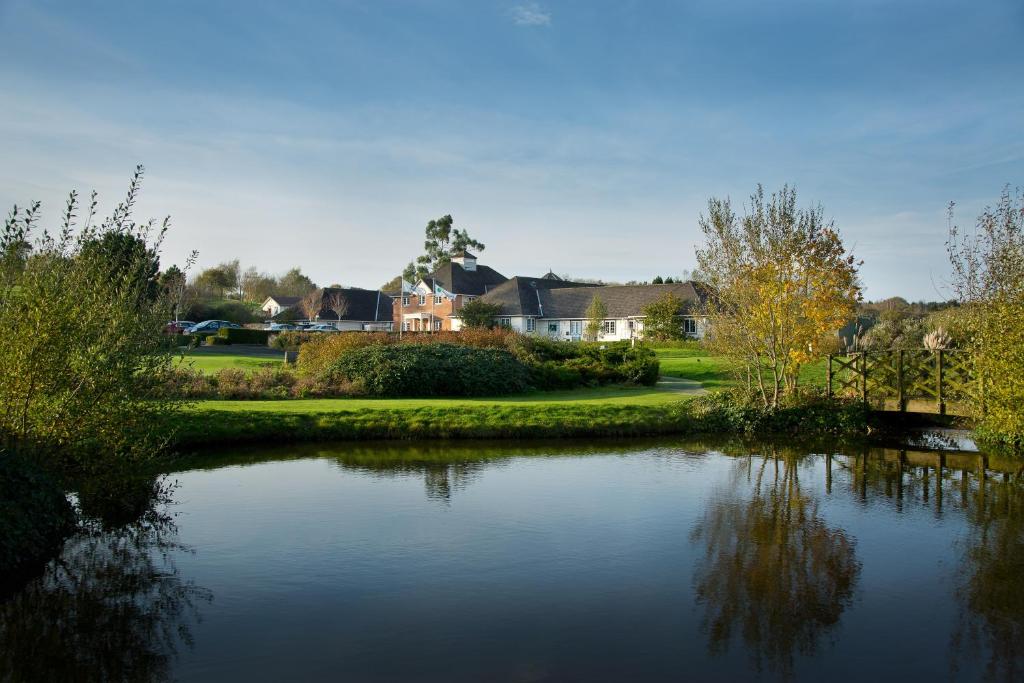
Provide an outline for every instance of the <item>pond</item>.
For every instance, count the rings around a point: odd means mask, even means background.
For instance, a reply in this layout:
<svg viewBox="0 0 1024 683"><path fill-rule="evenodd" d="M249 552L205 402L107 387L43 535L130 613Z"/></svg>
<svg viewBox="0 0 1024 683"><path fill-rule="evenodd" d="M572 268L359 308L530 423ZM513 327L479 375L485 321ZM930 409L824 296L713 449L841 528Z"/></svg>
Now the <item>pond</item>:
<svg viewBox="0 0 1024 683"><path fill-rule="evenodd" d="M1012 679L1024 676L1024 486L1020 463L979 454L816 447L816 454L792 445L655 441L580 443L343 444L243 450L224 457L204 456L168 478L177 483L164 517L69 542L61 561L0 608L0 671L17 680L371 680L378 681L715 680Z"/></svg>

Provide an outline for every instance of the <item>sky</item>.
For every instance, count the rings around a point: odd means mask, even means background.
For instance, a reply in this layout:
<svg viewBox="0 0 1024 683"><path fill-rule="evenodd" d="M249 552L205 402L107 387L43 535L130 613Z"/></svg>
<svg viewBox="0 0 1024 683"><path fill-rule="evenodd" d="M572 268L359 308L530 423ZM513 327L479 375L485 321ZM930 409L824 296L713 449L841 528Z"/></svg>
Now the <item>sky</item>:
<svg viewBox="0 0 1024 683"><path fill-rule="evenodd" d="M760 182L770 191L789 183L804 206L820 204L860 259L866 298L949 299L946 246L948 203L956 201L956 221L964 228L1009 185L1024 185L1024 3L1019 0L843 0L510 1L220 2L61 2L0 0L0 205L42 201L49 224L56 224L67 191L99 191L101 212L114 208L138 162L148 170L136 218L172 216L162 262L179 263L195 248L201 268L231 259L277 274L298 265L318 283L378 288L422 250L425 223L448 213L486 247L479 259L508 276L556 273L618 281L644 280L694 269L700 217L710 197L730 197L739 210Z"/></svg>

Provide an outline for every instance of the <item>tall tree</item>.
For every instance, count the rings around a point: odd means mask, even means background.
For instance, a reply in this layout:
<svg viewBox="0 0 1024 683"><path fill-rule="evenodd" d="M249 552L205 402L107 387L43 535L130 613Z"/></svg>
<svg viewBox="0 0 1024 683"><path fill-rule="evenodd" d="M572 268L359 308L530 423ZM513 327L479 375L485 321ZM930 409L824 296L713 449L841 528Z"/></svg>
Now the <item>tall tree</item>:
<svg viewBox="0 0 1024 683"><path fill-rule="evenodd" d="M278 289L277 293L284 296L303 296L317 289L317 285L307 276L301 272L301 269L296 267L291 269L278 280Z"/></svg>
<svg viewBox="0 0 1024 683"><path fill-rule="evenodd" d="M950 234L948 246L954 273L953 283L971 334L970 348L974 351L976 365L984 391L983 433L1024 449L1024 351L1024 214L1024 197L1019 190L1013 195L1007 186L995 207L986 208L978 218L976 233L965 236L953 223L952 204L950 208Z"/></svg>
<svg viewBox="0 0 1024 683"><path fill-rule="evenodd" d="M699 223L704 235L704 245L696 251L700 271L712 290L703 311L710 321L706 342L720 353L730 356L741 369L748 383L766 407L777 407L785 393L795 391L800 366L822 355L838 329L852 318L862 294L858 278L859 262L847 251L833 223L824 221L822 208L797 209L795 189L785 186L768 198L759 184L745 216L737 218L728 199L709 199L707 216L701 215Z"/></svg>
<svg viewBox="0 0 1024 683"><path fill-rule="evenodd" d="M601 297L595 294L586 312L587 316L587 323L585 327L585 338L590 341L595 341L599 338L607 313L607 308Z"/></svg>
<svg viewBox="0 0 1024 683"><path fill-rule="evenodd" d="M485 249L485 245L471 237L467 230L461 230L453 227L453 219L451 215L445 215L428 223L425 229L424 253L416 259L415 264L409 264L414 269L407 267L405 273L409 281L424 277L430 272L447 264L455 254L459 254L471 248L481 252Z"/></svg>

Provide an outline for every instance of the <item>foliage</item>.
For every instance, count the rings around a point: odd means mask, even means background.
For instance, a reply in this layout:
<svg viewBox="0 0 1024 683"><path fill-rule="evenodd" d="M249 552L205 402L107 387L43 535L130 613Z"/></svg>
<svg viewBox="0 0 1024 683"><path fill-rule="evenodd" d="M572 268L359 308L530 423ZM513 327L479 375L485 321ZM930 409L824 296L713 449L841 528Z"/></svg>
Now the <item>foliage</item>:
<svg viewBox="0 0 1024 683"><path fill-rule="evenodd" d="M977 371L984 390L983 413L981 420L982 433L1000 442L1024 449L1024 356L1024 213L1024 198L1019 191L1013 195L1006 187L995 207L988 208L978 217L976 233L966 236L952 222L952 204L950 208L950 236L947 244L954 273L954 287L970 332L968 347L974 351Z"/></svg>
<svg viewBox="0 0 1024 683"><path fill-rule="evenodd" d="M303 296L316 289L317 285L307 276L301 272L301 269L296 267L291 269L278 279L274 293L283 296Z"/></svg>
<svg viewBox="0 0 1024 683"><path fill-rule="evenodd" d="M300 373L309 377L319 377L339 358L345 353L351 350L371 345L389 343L391 338L385 333L343 332L337 333L313 335L298 347L297 369ZM286 333L292 336L296 333Z"/></svg>
<svg viewBox="0 0 1024 683"><path fill-rule="evenodd" d="M78 195L71 192L58 230L36 234L39 203L26 210L13 209L0 235L0 252L26 239L33 243L32 254L21 271L6 275L0 285L0 324L6 336L0 355L0 437L10 445L47 454L50 464L78 470L103 471L160 453L166 437L165 419L179 407L174 401L149 401L148 379L168 372L172 363L162 332L169 308L161 297L154 301L150 287L154 258L169 222L135 224L132 215L143 173L140 166L131 182L127 197L102 224L94 222L95 192L81 229L77 228ZM108 235L129 235L148 247L118 253L116 266L109 261L110 253L92 245L108 243Z"/></svg>
<svg viewBox="0 0 1024 683"><path fill-rule="evenodd" d="M462 322L465 328L492 328L496 326L495 319L501 312L501 306L498 304L493 304L479 299L475 299L465 304L458 312L457 315Z"/></svg>
<svg viewBox="0 0 1024 683"><path fill-rule="evenodd" d="M586 312L587 320L584 331L584 335L587 340L595 341L599 338L603 323L607 315L607 308L602 299L599 295L595 294Z"/></svg>
<svg viewBox="0 0 1024 683"><path fill-rule="evenodd" d="M698 266L713 294L707 298L704 311L709 320L708 347L734 359L748 385L766 407L779 407L785 394L796 392L800 366L821 356L839 328L853 316L860 293L858 278L859 264L846 249L832 223L825 223L822 208L796 209L796 191L787 187L767 198L759 185L742 220L733 213L729 200L709 199L708 214L699 219L706 243L697 252Z"/></svg>
<svg viewBox="0 0 1024 683"><path fill-rule="evenodd" d="M684 301L670 292L659 299L643 307L642 311L644 316L643 327L644 339L657 341L679 340L685 337L679 315Z"/></svg>
<svg viewBox="0 0 1024 683"><path fill-rule="evenodd" d="M909 350L922 348L923 338L926 333L923 319L902 311L893 311L887 313L883 313L878 322L873 325L860 339L858 346L859 350L870 351L883 351L895 349Z"/></svg>
<svg viewBox="0 0 1024 683"><path fill-rule="evenodd" d="M216 336L224 339L229 344L247 344L266 345L270 334L269 330L265 330L242 328L222 328L218 331Z"/></svg>
<svg viewBox="0 0 1024 683"><path fill-rule="evenodd" d="M240 279L240 267L238 259L202 270L195 278L195 285L202 293L213 294L222 299L230 292L234 291L239 287Z"/></svg>
<svg viewBox="0 0 1024 683"><path fill-rule="evenodd" d="M279 333L273 334L268 337L268 347L291 352L297 352L308 342L325 337L322 333L308 332L295 330L293 331L284 331Z"/></svg>
<svg viewBox="0 0 1024 683"><path fill-rule="evenodd" d="M410 262L402 275L407 281L415 281L450 262L452 257L471 248L482 252L486 246L469 236L468 230L453 229L453 219L451 215L446 215L440 218L429 221L425 229L424 253L416 259L415 263Z"/></svg>
<svg viewBox="0 0 1024 683"><path fill-rule="evenodd" d="M447 344L405 344L401 345L374 345L351 350L343 354L325 372L332 381L340 379L354 383L369 395L378 396L489 396L521 392L527 388L528 374L526 367L506 351Z"/></svg>
<svg viewBox="0 0 1024 683"><path fill-rule="evenodd" d="M219 301L196 302L189 307L184 317L195 322L200 322L206 320L225 320L239 324L245 324L259 322L261 318L252 307L241 302L225 300Z"/></svg>

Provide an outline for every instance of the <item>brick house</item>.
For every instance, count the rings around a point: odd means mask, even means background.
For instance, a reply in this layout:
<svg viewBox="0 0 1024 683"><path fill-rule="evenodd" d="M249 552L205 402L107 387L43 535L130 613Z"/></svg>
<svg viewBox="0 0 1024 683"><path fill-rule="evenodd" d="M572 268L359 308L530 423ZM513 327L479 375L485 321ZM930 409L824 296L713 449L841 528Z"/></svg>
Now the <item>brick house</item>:
<svg viewBox="0 0 1024 683"><path fill-rule="evenodd" d="M468 252L454 256L451 261L418 281L408 290L394 297L394 320L404 332L447 331L461 329L461 322L456 315L464 304L485 294L505 282L507 278L488 266L478 265L476 257Z"/></svg>

